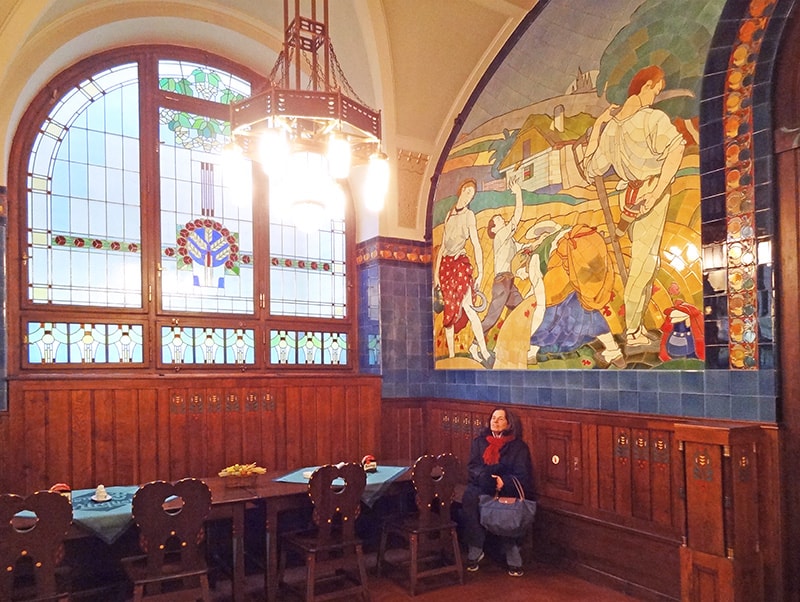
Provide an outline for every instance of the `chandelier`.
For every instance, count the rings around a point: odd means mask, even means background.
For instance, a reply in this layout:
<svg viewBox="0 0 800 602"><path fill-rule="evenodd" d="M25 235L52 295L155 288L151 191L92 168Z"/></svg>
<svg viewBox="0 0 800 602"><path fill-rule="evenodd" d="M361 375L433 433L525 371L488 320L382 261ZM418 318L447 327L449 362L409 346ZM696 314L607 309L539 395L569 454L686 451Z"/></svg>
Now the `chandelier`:
<svg viewBox="0 0 800 602"><path fill-rule="evenodd" d="M356 95L344 74L334 51L328 28L328 0L322 1L322 15L318 11L318 0L310 0L310 16L300 15L300 0L293 0L293 15L290 21L290 0L284 0L284 36L283 47L269 76L266 88L245 100L231 105L231 130L235 147L249 159L259 161L270 178L270 207L290 212L301 223L344 215L344 193L340 185L349 175L352 164L367 164L363 194L367 208L377 212L382 208L389 178L388 159L381 149L381 113L370 108Z"/></svg>

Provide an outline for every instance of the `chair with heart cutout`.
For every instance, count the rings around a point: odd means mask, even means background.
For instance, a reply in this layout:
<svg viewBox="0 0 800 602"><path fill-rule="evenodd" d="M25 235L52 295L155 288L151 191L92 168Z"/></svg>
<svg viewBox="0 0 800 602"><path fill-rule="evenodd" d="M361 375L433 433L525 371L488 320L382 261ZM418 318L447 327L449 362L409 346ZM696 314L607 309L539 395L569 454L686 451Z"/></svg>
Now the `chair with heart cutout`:
<svg viewBox="0 0 800 602"><path fill-rule="evenodd" d="M72 519L72 509L69 500L58 492L39 491L25 498L14 494L0 495L0 574L0 600L6 601L29 600L67 600L69 596L67 585L58 581L56 571L64 556L64 540L69 530Z"/></svg>

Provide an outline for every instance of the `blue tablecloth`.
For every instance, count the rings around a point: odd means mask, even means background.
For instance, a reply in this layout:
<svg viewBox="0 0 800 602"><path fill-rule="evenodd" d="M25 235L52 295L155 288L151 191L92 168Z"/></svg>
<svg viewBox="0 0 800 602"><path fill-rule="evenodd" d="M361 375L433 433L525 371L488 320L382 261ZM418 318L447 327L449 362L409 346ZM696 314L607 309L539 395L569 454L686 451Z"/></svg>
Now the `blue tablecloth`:
<svg viewBox="0 0 800 602"><path fill-rule="evenodd" d="M362 502L370 508L381 497L390 483L409 468L408 466L387 466L379 465L376 472L366 472L367 477L365 490L362 496ZM295 483L307 483L309 479L302 475L305 473L311 473L320 466L309 466L294 471L273 480L280 482Z"/></svg>
<svg viewBox="0 0 800 602"><path fill-rule="evenodd" d="M103 502L96 502L90 499L95 494L95 489L76 490L72 492L73 522L110 544L120 537L129 527L132 523L132 499L139 486L111 486L106 488L111 500Z"/></svg>

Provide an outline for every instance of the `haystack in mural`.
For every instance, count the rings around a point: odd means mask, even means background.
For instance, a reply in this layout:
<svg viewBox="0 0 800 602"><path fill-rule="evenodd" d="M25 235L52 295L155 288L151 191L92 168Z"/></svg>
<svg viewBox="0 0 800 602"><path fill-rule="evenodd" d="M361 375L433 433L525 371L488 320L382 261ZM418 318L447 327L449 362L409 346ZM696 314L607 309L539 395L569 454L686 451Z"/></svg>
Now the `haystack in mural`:
<svg viewBox="0 0 800 602"><path fill-rule="evenodd" d="M530 61L530 104L501 114L491 100L504 92L503 75L490 81L476 103L480 113L497 116L476 124L453 144L438 180L433 211L436 368L549 369L580 368L702 368L704 359L697 115L702 69L697 48L708 45L722 2L647 0L630 15L621 7L605 7L616 33L569 74L541 68L541 61ZM518 67L513 84L518 89L520 57L535 57L545 39L551 45L553 24L576 13L576 2L550 2L505 59ZM576 46L575 40L563 39L560 51L567 57ZM559 88L565 92L538 99L533 91ZM589 12L591 0L579 1Z"/></svg>

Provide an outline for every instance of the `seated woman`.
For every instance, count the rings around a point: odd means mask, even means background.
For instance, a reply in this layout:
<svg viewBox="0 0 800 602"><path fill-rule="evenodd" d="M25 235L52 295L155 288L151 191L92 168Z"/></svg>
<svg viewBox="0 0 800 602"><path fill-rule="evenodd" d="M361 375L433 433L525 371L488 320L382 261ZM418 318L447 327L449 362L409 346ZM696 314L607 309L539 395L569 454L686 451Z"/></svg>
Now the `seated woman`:
<svg viewBox="0 0 800 602"><path fill-rule="evenodd" d="M527 499L535 499L534 482L529 446L522 440L521 424L510 410L500 407L492 412L489 429L485 429L472 441L468 469L468 484L462 499L463 536L468 547L467 570L473 572L479 570L479 564L484 556L483 548L487 532L480 523L479 508L479 496L483 494L517 497L517 491L511 477L516 477L524 490ZM518 577L523 575L522 562L519 545L515 538L501 538L510 576Z"/></svg>

